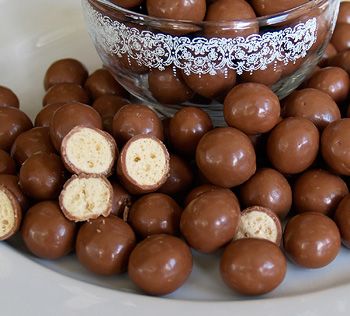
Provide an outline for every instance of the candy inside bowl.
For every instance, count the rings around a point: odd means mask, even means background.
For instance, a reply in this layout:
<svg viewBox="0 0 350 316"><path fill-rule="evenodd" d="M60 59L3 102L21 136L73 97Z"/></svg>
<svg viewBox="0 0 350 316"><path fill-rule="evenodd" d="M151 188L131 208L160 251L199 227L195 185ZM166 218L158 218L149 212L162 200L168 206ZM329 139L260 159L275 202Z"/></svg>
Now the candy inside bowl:
<svg viewBox="0 0 350 316"><path fill-rule="evenodd" d="M219 126L223 123L222 104L226 95L236 84L244 82L254 82L268 85L281 98L285 97L310 75L322 56L333 32L340 0L288 1L289 6L282 3L263 5L264 1L234 1L220 0L212 2L202 0L192 1L192 11L184 6L184 1L175 1L177 7L165 1L169 7L156 7L157 0L134 1L81 0L89 32L104 65L129 92L143 102L152 106L160 113L166 116L172 116L181 107L189 105L203 107ZM131 11L125 3L137 6Z"/></svg>

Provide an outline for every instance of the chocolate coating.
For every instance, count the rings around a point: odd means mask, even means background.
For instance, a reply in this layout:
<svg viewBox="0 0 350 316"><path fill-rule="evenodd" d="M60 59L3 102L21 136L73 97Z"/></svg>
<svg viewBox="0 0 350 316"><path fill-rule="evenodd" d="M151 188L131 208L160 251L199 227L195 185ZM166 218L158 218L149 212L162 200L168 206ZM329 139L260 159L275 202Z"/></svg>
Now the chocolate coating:
<svg viewBox="0 0 350 316"><path fill-rule="evenodd" d="M206 192L215 191L213 190L222 189L219 187L214 185L208 184L204 184L195 188L189 192L185 200L185 201L184 205L186 206L202 194Z"/></svg>
<svg viewBox="0 0 350 316"><path fill-rule="evenodd" d="M344 1L340 3L339 12L337 20L337 23L345 23L350 24L350 2L349 4L346 0L344 3Z"/></svg>
<svg viewBox="0 0 350 316"><path fill-rule="evenodd" d="M326 93L322 91L316 89L310 88L295 91L285 99L284 99L282 103L283 107L283 117L300 117L308 119L316 125L319 130L323 130L328 124L341 118L340 110L337 105L331 97Z"/></svg>
<svg viewBox="0 0 350 316"><path fill-rule="evenodd" d="M280 115L280 105L278 97L270 89L264 85L256 83L244 83L233 88L226 97L224 103L224 117L227 124L232 127L235 127L247 134L256 134L268 132L278 123Z"/></svg>
<svg viewBox="0 0 350 316"><path fill-rule="evenodd" d="M58 60L50 65L45 74L44 81L44 85L45 91L56 84L63 83L74 83L83 86L88 76L88 72L84 65L79 61L75 59L69 58Z"/></svg>
<svg viewBox="0 0 350 316"><path fill-rule="evenodd" d="M102 119L103 129L109 133L112 134L113 128L113 118L120 108L129 103L129 101L121 97L114 95L102 95L102 96L96 99L92 106L100 115Z"/></svg>
<svg viewBox="0 0 350 316"><path fill-rule="evenodd" d="M54 199L58 197L61 190L62 190L65 180L65 168L59 156L51 153L40 152L33 155L25 161L20 170L19 179L19 183L24 193L30 197L37 200L45 200Z"/></svg>
<svg viewBox="0 0 350 316"><path fill-rule="evenodd" d="M316 170L310 170L301 175L296 182L293 189L293 201L295 207L299 213L310 212L317 212L322 213L325 215L332 216L342 198L349 193L346 183L339 177L327 171L320 169Z"/></svg>
<svg viewBox="0 0 350 316"><path fill-rule="evenodd" d="M180 224L180 229L182 234L191 247L203 253L211 253L223 246L233 238L237 230L240 218L240 207L236 196L230 190L221 189L200 194L197 198L187 205L182 214Z"/></svg>
<svg viewBox="0 0 350 316"><path fill-rule="evenodd" d="M337 173L344 175L350 175L350 119L342 119L329 124L325 129L322 134L321 141L321 149L322 157L331 168Z"/></svg>
<svg viewBox="0 0 350 316"><path fill-rule="evenodd" d="M221 277L228 287L244 295L261 295L270 292L282 283L286 274L287 267L286 260L282 252L277 245L267 240L250 238L246 238L235 241L226 247L220 262L220 267Z"/></svg>
<svg viewBox="0 0 350 316"><path fill-rule="evenodd" d="M278 1L262 0L252 0L251 3L257 15L262 16L271 15L295 8L299 6L308 2L308 0L282 0Z"/></svg>
<svg viewBox="0 0 350 316"><path fill-rule="evenodd" d="M316 158L319 147L319 133L315 125L310 121L303 118L292 117L290 118L286 118L273 129L267 141L267 154L269 159L276 169L285 174L297 174L309 168Z"/></svg>
<svg viewBox="0 0 350 316"><path fill-rule="evenodd" d="M43 107L49 104L58 103L65 103L78 102L86 104L89 104L89 97L85 90L79 85L74 83L61 83L53 86L48 90L43 99Z"/></svg>
<svg viewBox="0 0 350 316"><path fill-rule="evenodd" d="M154 235L147 238L137 245L131 254L129 260L128 269L129 279L145 292L152 295L163 295L171 293L183 285L189 276L192 270L193 261L191 252L188 246L179 238L169 235L161 234L163 235Z"/></svg>
<svg viewBox="0 0 350 316"><path fill-rule="evenodd" d="M55 111L52 117L50 124L50 131L51 141L58 152L60 149L63 138L76 126L82 126L94 128L102 129L102 121L100 116L96 110L89 106L81 103L67 103Z"/></svg>
<svg viewBox="0 0 350 316"><path fill-rule="evenodd" d="M175 150L183 154L191 156L195 154L196 148L202 136L212 129L213 125L211 120L208 114L199 108L193 107L185 107L180 110L171 118L169 126L169 138L171 143Z"/></svg>
<svg viewBox="0 0 350 316"><path fill-rule="evenodd" d="M51 260L58 259L68 254L73 250L76 231L76 224L65 218L59 206L57 201L43 201L31 207L26 214L24 218L21 233L24 242L29 251L38 257Z"/></svg>
<svg viewBox="0 0 350 316"><path fill-rule="evenodd" d="M122 97L126 97L127 93L125 89L118 83L107 69L98 69L89 76L85 83L84 87L89 93L93 100L95 100L101 96L108 94L117 95Z"/></svg>
<svg viewBox="0 0 350 316"><path fill-rule="evenodd" d="M40 110L37 115L34 122L35 127L49 127L50 125L51 120L56 110L63 106L65 104L63 103L58 103L54 104L51 104L47 105Z"/></svg>
<svg viewBox="0 0 350 316"><path fill-rule="evenodd" d="M178 233L182 210L176 202L170 196L160 193L151 193L140 198L131 206L128 218L129 223L136 233L143 238L151 235L160 234L167 234L174 235Z"/></svg>
<svg viewBox="0 0 350 316"><path fill-rule="evenodd" d="M350 248L350 195L348 194L342 199L337 208L335 214L334 219L337 225L341 235L343 245L348 248Z"/></svg>
<svg viewBox="0 0 350 316"><path fill-rule="evenodd" d="M344 23L337 23L332 37L331 42L337 51L340 52L347 50L350 48L350 24Z"/></svg>
<svg viewBox="0 0 350 316"><path fill-rule="evenodd" d="M16 172L16 166L15 162L11 156L6 152L5 151L0 149L0 174L15 174Z"/></svg>
<svg viewBox="0 0 350 316"><path fill-rule="evenodd" d="M4 186L6 188L13 194L20 205L23 212L24 212L28 209L29 205L29 201L22 191L22 190L19 185L19 179L16 175L0 174L0 186Z"/></svg>
<svg viewBox="0 0 350 316"><path fill-rule="evenodd" d="M124 216L124 212L128 210L128 209L131 205L132 199L131 195L120 185L116 182L115 181L111 181L111 182L113 189L113 194L112 209L111 214L113 214L117 216L122 218Z"/></svg>
<svg viewBox="0 0 350 316"><path fill-rule="evenodd" d="M284 232L284 248L288 256L294 263L307 268L320 268L326 266L335 259L340 249L340 233L335 223L328 217L319 213L309 212L297 215L288 222Z"/></svg>
<svg viewBox="0 0 350 316"><path fill-rule="evenodd" d="M283 68L281 65L277 65L277 66L273 63L269 65L268 64L266 69L262 70L261 69L255 70L252 72L243 72L243 73L240 78L245 82L250 82L263 84L267 86L270 86L276 83L282 76Z"/></svg>
<svg viewBox="0 0 350 316"><path fill-rule="evenodd" d="M334 46L330 43L327 46L325 51L319 64L321 67L330 66L329 64L329 60L333 57L337 55L338 52L337 51Z"/></svg>
<svg viewBox="0 0 350 316"><path fill-rule="evenodd" d="M111 2L116 4L122 7L129 9L135 7L139 5L144 1L142 0L111 0Z"/></svg>
<svg viewBox="0 0 350 316"><path fill-rule="evenodd" d="M130 253L134 249L136 242L135 234L129 225L119 218L111 214L110 216L106 218L100 217L85 223L79 230L76 243L76 252L79 262L86 268L92 272L102 275L107 275L120 274L126 271L128 261Z"/></svg>
<svg viewBox="0 0 350 316"><path fill-rule="evenodd" d="M330 66L339 67L343 69L349 74L350 74L350 50L349 50L338 53L337 55L336 55L330 58L327 63L329 67Z"/></svg>
<svg viewBox="0 0 350 316"><path fill-rule="evenodd" d="M134 136L142 134L156 137L162 141L163 141L164 137L163 128L162 122L156 113L146 105L138 104L129 104L122 107L115 115L113 119L113 135L116 141L119 145L123 145Z"/></svg>
<svg viewBox="0 0 350 316"><path fill-rule="evenodd" d="M13 143L17 137L19 135L25 131L31 129L33 126L32 122L26 114L17 108L4 106L0 106L0 149L7 151L9 151Z"/></svg>
<svg viewBox="0 0 350 316"><path fill-rule="evenodd" d="M240 189L240 201L245 207L256 206L261 206L270 209L282 220L286 217L291 208L292 202L292 191L288 182L284 176L276 170L268 168L257 170L254 176L242 185Z"/></svg>
<svg viewBox="0 0 350 316"><path fill-rule="evenodd" d="M31 156L36 153L40 152L51 153L55 153L55 149L51 141L49 127L36 127L19 135L16 139L11 148L11 155L16 161L20 166Z"/></svg>
<svg viewBox="0 0 350 316"><path fill-rule="evenodd" d="M168 19L181 20L187 20L191 21L198 22L203 20L206 13L206 0L190 0L192 1L184 0L147 0L146 3L149 16Z"/></svg>
<svg viewBox="0 0 350 316"><path fill-rule="evenodd" d="M193 97L194 93L186 84L184 80L179 71L174 72L171 67L162 71L154 69L149 73L148 78L149 89L153 96L158 102L166 104L178 104L189 100Z"/></svg>
<svg viewBox="0 0 350 316"><path fill-rule="evenodd" d="M338 67L326 67L314 73L305 86L308 88L314 88L322 91L330 95L336 103L343 102L347 97L349 93L350 87L350 83L349 76L346 71Z"/></svg>
<svg viewBox="0 0 350 316"><path fill-rule="evenodd" d="M8 106L12 107L19 108L19 102L18 98L14 92L10 89L4 86L1 86L0 84L0 106Z"/></svg>
<svg viewBox="0 0 350 316"><path fill-rule="evenodd" d="M254 149L252 143L246 135L237 129L228 127L230 128L217 128L207 133L203 136L198 144L196 151L196 158L197 166L203 174L212 184L226 188L230 188L241 184L249 179L256 172L256 158Z"/></svg>

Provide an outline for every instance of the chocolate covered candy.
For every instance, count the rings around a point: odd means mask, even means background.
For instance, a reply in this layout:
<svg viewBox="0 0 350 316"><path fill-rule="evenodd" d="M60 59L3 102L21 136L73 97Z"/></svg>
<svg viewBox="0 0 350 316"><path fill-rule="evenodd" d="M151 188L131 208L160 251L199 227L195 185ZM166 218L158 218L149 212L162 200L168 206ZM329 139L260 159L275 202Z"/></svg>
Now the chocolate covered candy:
<svg viewBox="0 0 350 316"><path fill-rule="evenodd" d="M46 93L43 99L43 107L49 104L58 103L65 103L78 102L86 104L89 104L89 97L87 93L80 85L73 83L60 83L51 87Z"/></svg>
<svg viewBox="0 0 350 316"><path fill-rule="evenodd" d="M127 212L132 202L132 196L119 184L115 181L111 181L111 182L113 189L113 194L112 207L111 214L113 214L119 217L124 218L124 213Z"/></svg>
<svg viewBox="0 0 350 316"><path fill-rule="evenodd" d="M334 216L334 220L336 223L340 232L343 245L348 248L350 248L350 195L348 194L342 199L337 208Z"/></svg>
<svg viewBox="0 0 350 316"><path fill-rule="evenodd" d="M328 66L339 67L343 69L349 74L350 74L350 50L346 50L337 54L328 60L328 63L327 61Z"/></svg>
<svg viewBox="0 0 350 316"><path fill-rule="evenodd" d="M345 23L350 24L350 3L346 2L348 1L344 1L340 3L339 11L337 21L337 23Z"/></svg>
<svg viewBox="0 0 350 316"><path fill-rule="evenodd" d="M349 36L350 30L350 24L344 23L337 23L332 36L331 41L331 42L337 51L340 52L348 50L350 47L350 34Z"/></svg>
<svg viewBox="0 0 350 316"><path fill-rule="evenodd" d="M63 103L53 103L55 104L50 104L42 108L38 113L35 119L34 123L35 127L50 127L51 120L56 110L63 106L65 104Z"/></svg>
<svg viewBox="0 0 350 316"><path fill-rule="evenodd" d="M278 1L262 0L252 0L251 2L253 7L255 11L260 16L272 15L277 13L281 13L288 10L295 8L304 4L308 2L308 0L282 0Z"/></svg>
<svg viewBox="0 0 350 316"><path fill-rule="evenodd" d="M135 7L139 5L144 1L142 0L111 0L111 2L116 4L122 7L129 9Z"/></svg>
<svg viewBox="0 0 350 316"><path fill-rule="evenodd" d="M0 186L3 186L11 192L14 196L20 205L22 211L26 211L29 205L29 201L22 191L22 190L19 185L19 178L15 175L4 174L0 174Z"/></svg>
<svg viewBox="0 0 350 316"><path fill-rule="evenodd" d="M0 174L15 174L16 172L16 166L15 162L11 156L6 152L5 151L0 149Z"/></svg>
<svg viewBox="0 0 350 316"><path fill-rule="evenodd" d="M209 184L204 184L202 185L197 187L190 191L187 196L185 200L185 206L186 206L191 202L202 194L206 192L213 191L221 188L217 186Z"/></svg>
<svg viewBox="0 0 350 316"><path fill-rule="evenodd" d="M2 86L0 84L0 106L8 106L12 107L19 108L19 102L18 98L14 92L10 89L8 87Z"/></svg>

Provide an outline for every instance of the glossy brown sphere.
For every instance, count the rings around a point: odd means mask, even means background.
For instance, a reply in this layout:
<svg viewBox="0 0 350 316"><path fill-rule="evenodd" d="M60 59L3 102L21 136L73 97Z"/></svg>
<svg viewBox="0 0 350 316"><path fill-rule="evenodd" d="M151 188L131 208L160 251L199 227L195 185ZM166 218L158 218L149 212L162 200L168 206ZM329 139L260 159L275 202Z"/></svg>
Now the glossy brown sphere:
<svg viewBox="0 0 350 316"><path fill-rule="evenodd" d="M140 198L131 206L128 217L128 222L137 234L143 238L156 234L169 234L174 235L178 233L181 214L182 210L176 202L170 197L161 193L151 193Z"/></svg>
<svg viewBox="0 0 350 316"><path fill-rule="evenodd" d="M297 174L307 169L315 161L319 147L319 133L315 125L310 121L303 118L292 117L282 120L272 131L268 139L267 146L267 155L273 166L281 172L287 174Z"/></svg>
<svg viewBox="0 0 350 316"><path fill-rule="evenodd" d="M267 86L270 86L277 82L282 76L283 71L283 67L281 65L277 65L277 66L273 63L269 65L268 64L266 69L262 70L262 69L255 70L251 72L243 72L243 73L240 77L243 82L247 82L258 83L263 84Z"/></svg>
<svg viewBox="0 0 350 316"><path fill-rule="evenodd" d="M321 69L313 74L307 83L307 88L314 88L322 91L328 94L337 103L343 102L347 97L349 93L350 87L350 83L349 76L346 71L338 67L327 67Z"/></svg>
<svg viewBox="0 0 350 316"><path fill-rule="evenodd" d="M17 137L19 135L25 131L31 129L33 126L32 122L26 114L17 108L5 106L0 106L0 149L7 151L9 151L13 143Z"/></svg>
<svg viewBox="0 0 350 316"><path fill-rule="evenodd" d="M156 113L146 105L138 104L129 104L122 107L116 114L113 119L113 135L116 141L119 145L123 145L134 136L142 134L145 135L150 135L156 137L162 141L164 138L163 127L162 122Z"/></svg>
<svg viewBox="0 0 350 316"><path fill-rule="evenodd" d="M333 35L331 39L331 42L337 51L340 52L347 50L350 48L350 24L344 23L337 23Z"/></svg>
<svg viewBox="0 0 350 316"><path fill-rule="evenodd" d="M337 20L337 23L345 23L350 24L350 3L346 2L341 2L340 5L339 12Z"/></svg>
<svg viewBox="0 0 350 316"><path fill-rule="evenodd" d="M325 51L320 62L319 61L319 66L323 67L327 66L331 66L329 64L329 60L335 56L336 56L338 52L337 51L333 45L334 44L329 43L327 46Z"/></svg>
<svg viewBox="0 0 350 316"><path fill-rule="evenodd" d="M16 172L16 166L15 162L11 156L6 152L5 151L0 149L0 174L15 174Z"/></svg>
<svg viewBox="0 0 350 316"><path fill-rule="evenodd" d="M252 143L246 135L240 131L234 128L216 128L203 136L198 144L196 151L196 158L197 166L203 174L212 184L226 188L230 188L241 184L249 179L256 172L256 158L254 149Z"/></svg>
<svg viewBox="0 0 350 316"><path fill-rule="evenodd" d="M147 294L156 295L165 295L174 291L184 284L191 272L193 263L191 251L184 241L174 236L162 234L163 235L154 235L147 238L137 245L130 256L128 267L129 279Z"/></svg>
<svg viewBox="0 0 350 316"><path fill-rule="evenodd" d="M19 102L18 98L14 92L10 89L4 86L1 86L0 84L0 106L8 106L12 107L19 108Z"/></svg>
<svg viewBox="0 0 350 316"><path fill-rule="evenodd" d="M58 103L65 103L78 102L86 104L89 104L90 101L87 93L80 85L73 83L61 83L53 86L48 90L43 99L43 107L49 104Z"/></svg>
<svg viewBox="0 0 350 316"><path fill-rule="evenodd" d="M34 123L35 127L49 127L50 125L51 120L56 110L63 106L65 104L63 103L58 103L54 104L50 104L42 108L38 113L35 119Z"/></svg>
<svg viewBox="0 0 350 316"><path fill-rule="evenodd" d="M221 189L201 194L197 198L187 205L182 214L180 224L181 233L192 248L204 253L210 253L215 251L223 246L233 238L237 230L240 218L240 207L236 196L230 190Z"/></svg>
<svg viewBox="0 0 350 316"><path fill-rule="evenodd" d="M16 161L20 166L30 157L34 154L40 152L51 153L55 153L55 149L51 141L49 127L36 127L19 135L16 139L14 143L11 148L11 155Z"/></svg>
<svg viewBox="0 0 350 316"><path fill-rule="evenodd" d="M126 271L128 260L131 252L135 246L136 242L135 234L134 233L130 226L121 219L113 215L106 218L100 217L85 223L79 230L76 243L76 252L79 262L86 268L92 272L102 275L110 275L122 273Z"/></svg>
<svg viewBox="0 0 350 316"><path fill-rule="evenodd" d="M51 140L53 144L57 151L60 151L61 144L63 139L73 128L77 126L81 126L102 129L102 121L100 116L96 110L89 106L81 103L69 103L64 105L55 111L52 117L50 125L50 132Z"/></svg>
<svg viewBox="0 0 350 316"><path fill-rule="evenodd" d="M213 190L221 189L223 189L219 187L214 185L208 184L204 184L195 188L189 192L185 200L185 201L184 205L186 206L191 202L202 194L206 192L215 191Z"/></svg>
<svg viewBox="0 0 350 316"><path fill-rule="evenodd" d="M193 107L185 107L180 110L171 118L169 126L169 136L170 142L176 151L186 155L194 155L198 143L204 134L205 134L213 128L212 122L208 114L201 109Z"/></svg>
<svg viewBox="0 0 350 316"><path fill-rule="evenodd" d="M50 87L60 83L74 83L83 86L88 76L88 72L84 65L79 61L75 59L69 58L65 58L67 59L62 59L57 61L50 65L45 74L44 81L44 87L47 91Z"/></svg>
<svg viewBox="0 0 350 316"><path fill-rule="evenodd" d="M342 198L349 193L346 183L339 177L325 170L318 169L316 170L310 170L301 175L295 183L293 191L293 199L295 207L299 213L310 212L317 212L322 213L325 215L332 216Z"/></svg>
<svg viewBox="0 0 350 316"><path fill-rule="evenodd" d="M119 217L123 218L124 214L124 212L128 210L128 209L132 203L132 197L121 185L114 181L111 181L111 182L113 188L113 192L112 209L111 214L113 214Z"/></svg>
<svg viewBox="0 0 350 316"><path fill-rule="evenodd" d="M346 51L341 52L330 58L327 63L329 65L327 66L339 67L343 69L349 74L350 74L350 50L346 50Z"/></svg>
<svg viewBox="0 0 350 316"><path fill-rule="evenodd" d="M254 134L265 133L269 131L278 123L280 115L280 105L278 97L269 88L264 85L256 83L245 83L237 86L230 91L226 97L224 103L224 117L226 122L229 126L237 128L247 134Z"/></svg>
<svg viewBox="0 0 350 316"><path fill-rule="evenodd" d="M9 190L14 196L20 205L23 212L24 212L28 209L29 205L29 201L22 191L22 190L19 185L19 178L15 175L4 174L0 174L0 186L3 186Z"/></svg>
<svg viewBox="0 0 350 316"><path fill-rule="evenodd" d="M279 172L273 169L265 168L257 171L254 176L242 185L240 189L240 201L245 207L258 206L266 207L272 211L282 220L286 217L291 208L292 202L292 190L286 178Z"/></svg>
<svg viewBox="0 0 350 316"><path fill-rule="evenodd" d="M54 199L58 197L63 187L65 180L65 169L60 157L54 154L47 153L41 152L43 153L37 153L28 158L22 166L20 170L19 179L19 183L24 193L30 197L37 200L45 200Z"/></svg>
<svg viewBox="0 0 350 316"><path fill-rule="evenodd" d="M148 77L149 89L155 99L159 102L165 104L179 104L186 101L190 100L194 94L192 90L187 86L179 71L174 72L172 68L167 68L162 71L154 69L150 72Z"/></svg>
<svg viewBox="0 0 350 316"><path fill-rule="evenodd" d="M288 256L294 263L307 268L320 268L326 266L334 260L340 249L340 233L335 223L329 218L323 214L311 212L301 214L297 215L288 222L284 232L284 248Z"/></svg>
<svg viewBox="0 0 350 316"><path fill-rule="evenodd" d="M299 6L308 2L308 0L282 0L278 1L264 0L252 0L251 3L255 11L260 16L272 15L278 13L295 8Z"/></svg>
<svg viewBox="0 0 350 316"><path fill-rule="evenodd" d="M341 235L343 245L348 248L350 248L350 195L348 194L342 199L337 208L335 214L334 219L337 225Z"/></svg>
<svg viewBox="0 0 350 316"><path fill-rule="evenodd" d="M276 244L267 240L251 238L245 238L233 242L227 246L221 258L220 267L221 277L228 287L241 294L246 295L261 295L269 292L273 290L281 284L286 274L287 268L286 260L282 252Z"/></svg>
<svg viewBox="0 0 350 316"><path fill-rule="evenodd" d="M34 205L29 209L24 218L21 233L24 242L29 251L40 258L49 259L58 259L68 254L73 250L76 232L76 224L65 218L57 202L55 201L45 201Z"/></svg>

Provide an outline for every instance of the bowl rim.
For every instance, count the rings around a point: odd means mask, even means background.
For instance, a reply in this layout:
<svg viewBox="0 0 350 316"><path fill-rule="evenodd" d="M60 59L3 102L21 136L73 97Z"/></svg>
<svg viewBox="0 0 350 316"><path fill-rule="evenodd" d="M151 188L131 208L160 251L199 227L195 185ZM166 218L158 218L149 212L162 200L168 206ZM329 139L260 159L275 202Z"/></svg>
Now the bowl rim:
<svg viewBox="0 0 350 316"><path fill-rule="evenodd" d="M178 20L154 17L132 11L122 7L108 0L80 0L83 2L87 2L93 6L100 5L111 8L111 13L122 13L126 17L141 23L155 23L159 25L163 23L167 24L171 23L175 25L182 25L186 26L190 25L203 26L235 27L242 28L253 24L261 26L273 26L282 22L287 22L294 19L308 14L313 8L320 8L327 3L331 5L334 3L340 3L342 0L311 0L297 7L275 14L258 17L250 19L245 19L219 22L215 21L197 21L199 22L188 20Z"/></svg>

